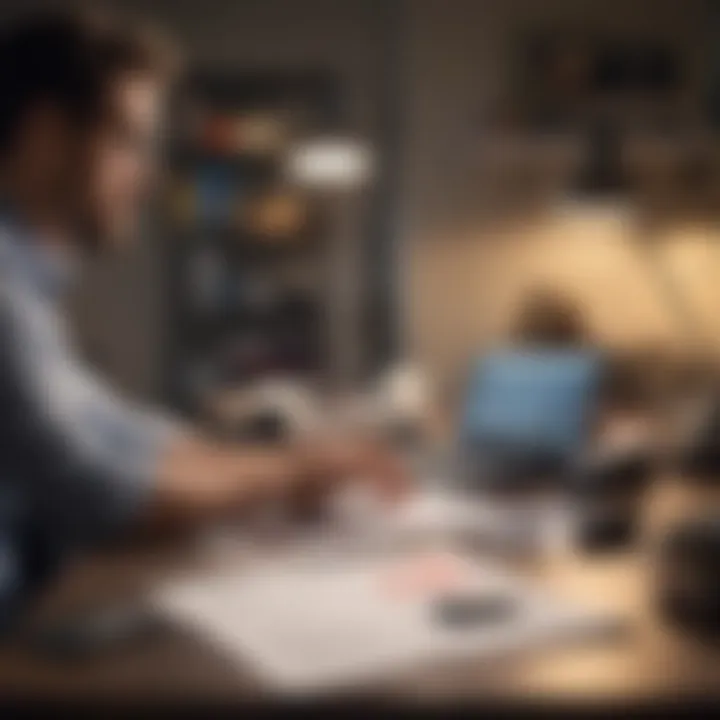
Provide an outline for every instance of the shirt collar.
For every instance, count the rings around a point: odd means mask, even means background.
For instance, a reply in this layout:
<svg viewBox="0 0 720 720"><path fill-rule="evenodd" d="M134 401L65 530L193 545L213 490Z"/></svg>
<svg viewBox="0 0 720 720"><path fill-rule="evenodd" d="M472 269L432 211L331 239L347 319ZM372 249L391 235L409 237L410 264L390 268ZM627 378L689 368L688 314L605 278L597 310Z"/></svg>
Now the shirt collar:
<svg viewBox="0 0 720 720"><path fill-rule="evenodd" d="M27 283L36 291L56 301L70 289L76 274L76 259L71 251L42 241L39 236L10 213L2 209L0 213L0 263L11 270L23 282Z"/></svg>

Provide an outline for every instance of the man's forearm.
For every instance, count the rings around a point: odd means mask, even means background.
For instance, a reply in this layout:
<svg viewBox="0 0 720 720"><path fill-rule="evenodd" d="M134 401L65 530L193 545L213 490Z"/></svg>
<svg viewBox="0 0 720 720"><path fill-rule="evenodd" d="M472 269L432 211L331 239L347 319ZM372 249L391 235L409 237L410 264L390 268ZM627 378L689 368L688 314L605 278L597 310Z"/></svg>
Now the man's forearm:
<svg viewBox="0 0 720 720"><path fill-rule="evenodd" d="M155 498L149 522L150 526L185 525L218 519L265 499L283 499L292 502L302 497L324 495L337 483L360 477L371 484L386 497L394 499L403 494L407 484L407 478L401 465L381 448L366 442L340 441L324 438L283 448L268 448L260 446L228 447L198 438L187 437L175 440L162 458L157 471Z"/></svg>
<svg viewBox="0 0 720 720"><path fill-rule="evenodd" d="M187 437L176 440L162 458L158 468L151 519L152 524L184 524L216 519L265 498L282 494L292 482L298 471L294 453L288 450L258 446L246 447L228 447L196 438Z"/></svg>

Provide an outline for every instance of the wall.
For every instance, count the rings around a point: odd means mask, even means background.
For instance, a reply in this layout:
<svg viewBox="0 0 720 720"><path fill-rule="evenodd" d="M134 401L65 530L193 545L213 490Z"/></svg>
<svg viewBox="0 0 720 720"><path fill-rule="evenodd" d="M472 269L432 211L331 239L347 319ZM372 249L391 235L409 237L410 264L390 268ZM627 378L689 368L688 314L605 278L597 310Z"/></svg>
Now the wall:
<svg viewBox="0 0 720 720"><path fill-rule="evenodd" d="M481 124L477 119L496 105L506 83L507 59L517 33L527 27L567 26L671 38L688 50L691 96L701 78L704 47L702 3L665 0L630 0L616 3L591 0L503 0L414 0L407 39L409 63L407 74L411 89L408 119L402 232L405 260L406 346L443 380L454 380L472 353L500 339L525 288L540 282L567 290L586 308L593 329L604 344L620 347L660 346L685 349L698 340L694 328L668 310L666 289L652 271L653 264L683 283L683 295L699 317L702 336L716 349L720 348L718 232L713 227L694 224L659 229L652 240L616 217L592 211L566 213L557 207L542 215L496 226L488 223L482 188Z"/></svg>

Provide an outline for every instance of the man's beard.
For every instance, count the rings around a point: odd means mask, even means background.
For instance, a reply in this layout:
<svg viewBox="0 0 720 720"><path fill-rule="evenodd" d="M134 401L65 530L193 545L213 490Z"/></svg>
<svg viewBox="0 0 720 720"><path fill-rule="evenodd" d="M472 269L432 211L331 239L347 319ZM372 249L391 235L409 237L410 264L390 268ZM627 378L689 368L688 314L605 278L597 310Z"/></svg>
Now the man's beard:
<svg viewBox="0 0 720 720"><path fill-rule="evenodd" d="M104 236L98 223L86 217L85 219L77 223L77 228L76 232L77 238L77 244L83 255L90 258L94 258L101 254L104 249L106 243Z"/></svg>
<svg viewBox="0 0 720 720"><path fill-rule="evenodd" d="M125 245L132 232L129 226L114 226L110 223L105 222L95 215L87 212L79 220L77 224L77 241L83 255L92 259L102 255L112 254Z"/></svg>

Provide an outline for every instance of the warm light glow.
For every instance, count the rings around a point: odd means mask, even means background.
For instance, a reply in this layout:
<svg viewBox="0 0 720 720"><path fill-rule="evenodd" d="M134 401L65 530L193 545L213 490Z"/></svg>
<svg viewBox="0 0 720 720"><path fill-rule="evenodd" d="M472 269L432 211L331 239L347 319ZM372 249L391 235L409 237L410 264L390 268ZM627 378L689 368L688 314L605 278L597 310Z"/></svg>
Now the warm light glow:
<svg viewBox="0 0 720 720"><path fill-rule="evenodd" d="M556 207L557 217L565 221L573 221L582 223L586 229L594 228L598 234L604 234L610 227L621 228L627 231L632 229L637 219L637 207L631 200L616 197L604 198L580 198L572 196L562 197Z"/></svg>

